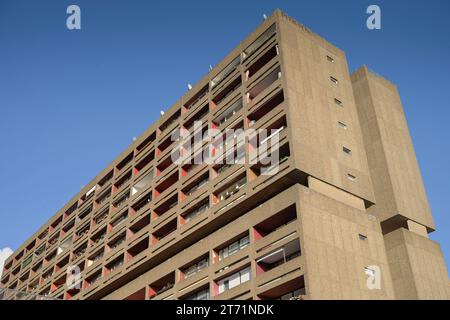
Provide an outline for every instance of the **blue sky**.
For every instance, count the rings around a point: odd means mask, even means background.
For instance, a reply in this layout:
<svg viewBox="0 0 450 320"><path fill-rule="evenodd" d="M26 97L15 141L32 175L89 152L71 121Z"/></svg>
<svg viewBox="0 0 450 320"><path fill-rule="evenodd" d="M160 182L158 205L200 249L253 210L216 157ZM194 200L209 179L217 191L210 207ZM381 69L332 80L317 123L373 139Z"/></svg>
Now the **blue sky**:
<svg viewBox="0 0 450 320"><path fill-rule="evenodd" d="M450 51L450 1L298 1L108 1L62 0L44 1L0 0L0 200L0 248L9 247L16 249L83 186L93 178L140 134L159 117L159 110L167 108L185 92L187 82L194 83L207 72L209 65L219 61L261 22L262 16L280 8L346 52L351 72L364 63L398 85L430 203L438 230L430 236L441 243L448 266L450 263L450 210L448 204L450 173L449 127ZM370 31L365 27L366 9L369 4L379 4L382 12L382 30ZM66 9L69 4L80 5L82 13L82 31L66 30Z"/></svg>

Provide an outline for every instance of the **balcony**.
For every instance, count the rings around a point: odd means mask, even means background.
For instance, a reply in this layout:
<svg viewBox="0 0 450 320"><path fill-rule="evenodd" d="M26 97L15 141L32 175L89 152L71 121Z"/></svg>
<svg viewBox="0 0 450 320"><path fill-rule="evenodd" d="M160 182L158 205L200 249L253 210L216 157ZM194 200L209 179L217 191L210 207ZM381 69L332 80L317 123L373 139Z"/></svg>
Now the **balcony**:
<svg viewBox="0 0 450 320"><path fill-rule="evenodd" d="M116 175L118 175L123 172L123 170L127 168L127 167L132 161L134 156L133 153L131 153L128 155L120 162L118 164L116 167Z"/></svg>
<svg viewBox="0 0 450 320"><path fill-rule="evenodd" d="M153 299L159 296L161 296L166 292L170 290L174 287L175 279L175 272L172 272L160 279L154 282L149 286L148 295L150 299Z"/></svg>
<svg viewBox="0 0 450 320"><path fill-rule="evenodd" d="M142 174L147 171L148 168L150 163L154 160L155 154L154 150L148 154L146 155L141 159L137 163L134 168L134 175L137 176L141 175Z"/></svg>
<svg viewBox="0 0 450 320"><path fill-rule="evenodd" d="M96 207L100 207L108 201L110 197L112 192L110 188L104 192L96 199L95 204L96 202Z"/></svg>
<svg viewBox="0 0 450 320"><path fill-rule="evenodd" d="M112 179L114 174L114 173L112 170L109 172L101 179L99 181L97 184L99 189L101 189L107 185Z"/></svg>
<svg viewBox="0 0 450 320"><path fill-rule="evenodd" d="M249 91L248 91L246 95L247 103L249 104L264 91L268 88L276 81L280 78L281 78L281 70L279 66L278 66L271 71L255 84L253 84Z"/></svg>
<svg viewBox="0 0 450 320"><path fill-rule="evenodd" d="M282 103L284 102L284 94L282 90L281 90L255 108L252 108L251 112L248 116L248 123L250 127L254 126L261 119L270 113Z"/></svg>
<svg viewBox="0 0 450 320"><path fill-rule="evenodd" d="M242 81L241 82L241 77L239 76L228 84L228 85L217 94L215 96L212 100L212 101L214 105L212 106L218 106L227 98L237 90L241 85Z"/></svg>
<svg viewBox="0 0 450 320"><path fill-rule="evenodd" d="M164 134L166 130L170 128L179 118L181 113L180 114L180 110L178 110L163 123L159 128L160 136Z"/></svg>
<svg viewBox="0 0 450 320"><path fill-rule="evenodd" d="M74 250L73 254L72 261L74 261L81 257L86 253L87 249L87 242L85 242L75 250Z"/></svg>
<svg viewBox="0 0 450 320"><path fill-rule="evenodd" d="M156 138L156 133L154 130L154 132L150 134L147 138L143 139L145 140L139 144L136 148L136 155L140 155L144 152L143 151L148 149L152 144L152 142L154 142Z"/></svg>
<svg viewBox="0 0 450 320"><path fill-rule="evenodd" d="M82 223L87 216L91 213L93 209L93 205L91 203L87 208L83 209L83 211L77 215L75 221L78 225L78 223Z"/></svg>
<svg viewBox="0 0 450 320"><path fill-rule="evenodd" d="M214 204L216 204L227 200L240 191L240 189L244 187L247 183L247 179L244 172L244 176L241 175L234 181L228 183L223 187L216 191L213 195Z"/></svg>
<svg viewBox="0 0 450 320"><path fill-rule="evenodd" d="M198 290L194 293L190 294L184 298L182 299L185 300L209 300L210 298L210 292L209 287Z"/></svg>
<svg viewBox="0 0 450 320"><path fill-rule="evenodd" d="M109 253L111 252L118 248L123 244L125 243L126 238L126 234L127 233L123 232L108 243L107 247L108 251L107 249L108 256L112 255Z"/></svg>
<svg viewBox="0 0 450 320"><path fill-rule="evenodd" d="M222 70L212 79L210 85L212 89L217 87L218 86L231 74L239 67L240 63L240 58L239 56L234 59Z"/></svg>
<svg viewBox="0 0 450 320"><path fill-rule="evenodd" d="M180 216L180 224L182 225L186 224L208 210L209 208L209 197L208 197L191 208L184 213Z"/></svg>
<svg viewBox="0 0 450 320"><path fill-rule="evenodd" d="M152 233L152 245L155 245L177 230L177 219L173 219Z"/></svg>
<svg viewBox="0 0 450 320"><path fill-rule="evenodd" d="M130 169L113 185L113 192L117 192L121 190L132 178L132 170Z"/></svg>
<svg viewBox="0 0 450 320"><path fill-rule="evenodd" d="M232 256L237 253L241 250L247 247L250 243L249 235L247 234L245 235L240 237L227 243L221 247L217 249L215 249L216 255L215 254L216 259L215 263L217 263L225 259L230 256Z"/></svg>
<svg viewBox="0 0 450 320"><path fill-rule="evenodd" d="M265 220L259 223L253 227L254 237L255 241L262 241L262 239L268 237L272 234L281 229L284 228L293 222L297 220L296 205L291 205Z"/></svg>
<svg viewBox="0 0 450 320"><path fill-rule="evenodd" d="M194 262L189 265L184 267L180 269L182 279L187 279L191 277L205 269L209 266L209 262L208 255L207 255L198 259Z"/></svg>
<svg viewBox="0 0 450 320"><path fill-rule="evenodd" d="M124 224L124 223L128 218L128 210L126 210L122 213L121 213L115 218L110 222L110 227L109 231L112 232L118 230L120 225Z"/></svg>
<svg viewBox="0 0 450 320"><path fill-rule="evenodd" d="M166 214L172 209L176 207L178 203L178 193L174 193L173 195L166 199L154 209L154 219L156 219Z"/></svg>
<svg viewBox="0 0 450 320"><path fill-rule="evenodd" d="M120 195L112 204L115 210L118 210L124 206L126 206L125 205L130 197L130 190L127 190L127 191Z"/></svg>
<svg viewBox="0 0 450 320"><path fill-rule="evenodd" d="M184 199L189 197L194 194L197 190L199 190L206 185L209 181L209 172L206 172L187 185L181 192L182 192L182 198Z"/></svg>
<svg viewBox="0 0 450 320"><path fill-rule="evenodd" d="M273 250L261 257L256 260L256 272L257 276L261 274L271 270L289 261L301 255L300 248L299 240L296 239L289 242L278 248Z"/></svg>
<svg viewBox="0 0 450 320"><path fill-rule="evenodd" d="M74 242L78 242L81 239L85 238L85 237L89 232L90 228L90 224L88 223L85 224L85 225L78 229L75 233L75 235Z"/></svg>
<svg viewBox="0 0 450 320"><path fill-rule="evenodd" d="M224 109L219 115L214 118L213 122L215 126L219 128L220 127L225 123L227 122L242 109L243 105L242 97L239 97L236 101L232 102L229 106L224 107Z"/></svg>
<svg viewBox="0 0 450 320"><path fill-rule="evenodd" d="M105 251L104 248L100 248L102 249L96 250L98 251L88 257L86 265L86 268L89 268L97 262L101 260L104 256Z"/></svg>
<svg viewBox="0 0 450 320"><path fill-rule="evenodd" d="M139 255L149 248L150 243L149 242L149 238L148 236L143 239L139 241L135 244L132 244L130 248L128 249L126 254L127 258L127 261L133 261L133 263L137 263L141 261L138 259Z"/></svg>
<svg viewBox="0 0 450 320"><path fill-rule="evenodd" d="M133 237L141 231L141 230L150 225L150 220L151 222L150 216L151 215L147 214L143 216L139 216L137 222L135 219L132 223L128 230L129 230L129 237L127 238L131 238Z"/></svg>
<svg viewBox="0 0 450 320"><path fill-rule="evenodd" d="M147 208L149 203L151 203L152 199L152 193L150 190L149 192L138 198L135 203L133 203L131 207L132 208L133 216L134 214L138 214L141 212L146 208Z"/></svg>
<svg viewBox="0 0 450 320"><path fill-rule="evenodd" d="M192 96L189 100L184 103L184 108L185 112L192 110L194 110L197 106L199 102L203 100L207 95L209 91L209 90L208 86L204 86L201 90Z"/></svg>
<svg viewBox="0 0 450 320"><path fill-rule="evenodd" d="M109 207L104 209L94 217L93 222L94 227L96 227L100 225L105 221L107 220L109 212Z"/></svg>
<svg viewBox="0 0 450 320"><path fill-rule="evenodd" d="M174 171L171 175L167 177L163 176L160 181L161 181L155 188L155 196L156 200L164 194L167 194L172 192L174 190L170 189L178 182L178 170Z"/></svg>
<svg viewBox="0 0 450 320"><path fill-rule="evenodd" d="M246 71L246 80L248 80L261 70L273 60L279 54L277 45L274 45L263 54L254 62L250 65Z"/></svg>
<svg viewBox="0 0 450 320"><path fill-rule="evenodd" d="M131 189L131 195L134 196L135 194L140 192L149 186L150 186L151 183L153 179L153 170L152 170L148 173L133 185Z"/></svg>
<svg viewBox="0 0 450 320"><path fill-rule="evenodd" d="M303 300L306 294L304 276L300 276L291 280L272 287L272 288L265 290L258 294L258 297L262 300Z"/></svg>
<svg viewBox="0 0 450 320"><path fill-rule="evenodd" d="M244 50L242 55L244 61L248 60L254 53L271 39L276 35L276 25L274 24L265 31L252 43Z"/></svg>
<svg viewBox="0 0 450 320"><path fill-rule="evenodd" d="M251 280L251 270L250 265L226 277L214 282L213 286L214 288L214 296L217 296L226 292L247 282Z"/></svg>
<svg viewBox="0 0 450 320"><path fill-rule="evenodd" d="M105 265L105 276L113 276L111 275L115 273L114 272L120 269L124 264L124 256L123 254L121 255L113 260L113 261Z"/></svg>
<svg viewBox="0 0 450 320"><path fill-rule="evenodd" d="M209 114L209 105L206 103L200 110L186 120L183 125L186 130L191 131L196 121L203 121L205 116L208 114Z"/></svg>
<svg viewBox="0 0 450 320"><path fill-rule="evenodd" d="M102 277L102 273L101 269L97 271L92 275L90 276L86 279L83 287L85 288L83 289L87 289L91 287L92 287L99 282Z"/></svg>
<svg viewBox="0 0 450 320"><path fill-rule="evenodd" d="M76 217L66 222L62 229L61 233L61 237L63 237L69 233L74 228L75 224Z"/></svg>
<svg viewBox="0 0 450 320"><path fill-rule="evenodd" d="M102 243L103 241L106 237L107 232L107 228L105 227L103 228L94 234L91 238L91 246L94 247L98 244Z"/></svg>

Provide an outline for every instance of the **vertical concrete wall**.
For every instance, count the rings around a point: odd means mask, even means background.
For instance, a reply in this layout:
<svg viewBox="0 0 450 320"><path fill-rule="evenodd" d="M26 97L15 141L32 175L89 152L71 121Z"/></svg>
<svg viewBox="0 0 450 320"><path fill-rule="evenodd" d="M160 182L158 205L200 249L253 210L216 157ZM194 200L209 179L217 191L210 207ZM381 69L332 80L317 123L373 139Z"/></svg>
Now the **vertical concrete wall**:
<svg viewBox="0 0 450 320"><path fill-rule="evenodd" d="M385 235L385 240L386 250L391 272L395 293L396 299L450 299L450 293L448 283L448 277L445 264L439 244L433 241L406 229L401 228Z"/></svg>
<svg viewBox="0 0 450 320"><path fill-rule="evenodd" d="M396 87L388 81L369 72L364 66L352 75L352 82L366 150L376 199L376 205L372 210L375 215L384 221L397 215L401 215L434 230L434 225L421 176L400 99Z"/></svg>
<svg viewBox="0 0 450 320"><path fill-rule="evenodd" d="M307 289L306 294L312 299L395 299L381 229L378 220L370 216L364 211L333 199L312 189L302 188L299 195L300 202L299 215L302 222L303 244L307 268L305 280ZM381 284L380 289L369 289L367 285L367 276L363 268L373 265L380 266ZM368 239L360 240L359 234L365 235Z"/></svg>
<svg viewBox="0 0 450 320"><path fill-rule="evenodd" d="M396 299L449 299L447 271L439 245L428 238L427 232L435 229L421 176L397 89L392 83L370 72L366 67L362 67L352 75L352 82L360 120L376 201L376 205L367 210L379 219L383 227L385 246L392 277Z"/></svg>
<svg viewBox="0 0 450 320"><path fill-rule="evenodd" d="M279 19L280 45L280 52L283 64L283 73L285 80L285 94L289 112L288 117L288 123L291 135L290 139L297 168L306 173L337 187L345 190L363 199L374 202L373 192L370 180L366 156L361 135L358 116L356 110L345 54L341 51L290 18ZM347 125L347 130L338 127L339 120ZM344 146L351 149L351 155L347 155L343 151ZM357 180L353 181L348 179L348 174L355 176ZM334 98L342 101L342 106L336 105ZM339 81L336 85L330 79L330 75ZM333 58L334 62L328 61L327 56Z"/></svg>

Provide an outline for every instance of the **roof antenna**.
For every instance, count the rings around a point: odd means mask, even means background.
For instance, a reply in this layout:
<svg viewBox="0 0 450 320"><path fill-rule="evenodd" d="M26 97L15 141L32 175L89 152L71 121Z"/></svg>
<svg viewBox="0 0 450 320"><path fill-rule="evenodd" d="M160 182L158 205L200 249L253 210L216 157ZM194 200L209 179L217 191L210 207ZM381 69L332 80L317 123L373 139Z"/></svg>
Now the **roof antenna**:
<svg viewBox="0 0 450 320"><path fill-rule="evenodd" d="M211 64L209 66L209 71L212 71L213 68Z"/></svg>
<svg viewBox="0 0 450 320"><path fill-rule="evenodd" d="M267 15L265 14L263 14L263 20L267 20Z"/></svg>

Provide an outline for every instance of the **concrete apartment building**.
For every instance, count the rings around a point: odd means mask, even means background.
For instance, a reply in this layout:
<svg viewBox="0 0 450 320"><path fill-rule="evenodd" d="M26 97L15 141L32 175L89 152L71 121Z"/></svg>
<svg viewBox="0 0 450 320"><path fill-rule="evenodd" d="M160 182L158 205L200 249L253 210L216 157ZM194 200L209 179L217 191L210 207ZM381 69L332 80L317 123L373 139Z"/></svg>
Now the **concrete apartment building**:
<svg viewBox="0 0 450 320"><path fill-rule="evenodd" d="M14 298L14 290L62 299L431 299L450 299L448 275L439 244L427 237L435 228L396 85L362 67L350 76L344 52L277 10L177 102L154 124L20 247L6 262L0 287L11 289L4 298ZM176 165L170 156L175 144L170 133L181 126L192 132L194 121L200 120L206 128L252 128L279 129L279 172L274 175L261 175L262 164L224 165ZM68 266L77 266L81 272L81 287L69 288L66 284ZM370 289L367 278L380 280L379 286Z"/></svg>

